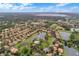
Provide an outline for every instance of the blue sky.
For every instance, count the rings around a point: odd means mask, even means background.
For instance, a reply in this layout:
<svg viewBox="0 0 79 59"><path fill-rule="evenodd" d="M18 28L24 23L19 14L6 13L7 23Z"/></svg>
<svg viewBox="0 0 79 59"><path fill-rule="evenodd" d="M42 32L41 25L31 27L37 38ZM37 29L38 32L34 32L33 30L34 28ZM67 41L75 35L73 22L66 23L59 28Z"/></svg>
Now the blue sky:
<svg viewBox="0 0 79 59"><path fill-rule="evenodd" d="M0 12L62 12L75 13L79 13L79 3L0 3Z"/></svg>

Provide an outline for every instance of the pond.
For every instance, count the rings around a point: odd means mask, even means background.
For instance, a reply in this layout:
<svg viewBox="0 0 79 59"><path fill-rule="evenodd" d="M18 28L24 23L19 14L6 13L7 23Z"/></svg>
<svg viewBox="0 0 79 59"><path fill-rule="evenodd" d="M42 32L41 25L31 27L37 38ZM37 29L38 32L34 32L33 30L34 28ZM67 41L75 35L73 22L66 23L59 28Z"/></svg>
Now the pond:
<svg viewBox="0 0 79 59"><path fill-rule="evenodd" d="M38 33L27 39L26 39L25 43L28 42L35 40L38 40L43 39L44 41L46 33L45 32L41 32L39 33Z"/></svg>
<svg viewBox="0 0 79 59"><path fill-rule="evenodd" d="M60 32L60 36L61 36L63 40L68 40L70 35L70 33L64 32Z"/></svg>
<svg viewBox="0 0 79 59"><path fill-rule="evenodd" d="M66 52L66 56L79 56L79 53L76 49L67 47L68 46L64 46L64 51ZM70 33L66 32L60 32L60 36L61 36L63 40L69 40Z"/></svg>
<svg viewBox="0 0 79 59"><path fill-rule="evenodd" d="M64 51L66 52L66 56L79 56L79 51L75 50L77 49L66 47L68 46L64 46Z"/></svg>
<svg viewBox="0 0 79 59"><path fill-rule="evenodd" d="M44 32L40 32L40 33L36 35L29 39L31 40L38 39L38 40L41 39L45 39L45 37L46 33Z"/></svg>
<svg viewBox="0 0 79 59"><path fill-rule="evenodd" d="M40 32L36 34L35 34L31 37L27 39L25 40L27 41L22 42L21 45L27 45L27 43L33 41L34 40L38 40L43 39L44 41L46 33L44 32Z"/></svg>

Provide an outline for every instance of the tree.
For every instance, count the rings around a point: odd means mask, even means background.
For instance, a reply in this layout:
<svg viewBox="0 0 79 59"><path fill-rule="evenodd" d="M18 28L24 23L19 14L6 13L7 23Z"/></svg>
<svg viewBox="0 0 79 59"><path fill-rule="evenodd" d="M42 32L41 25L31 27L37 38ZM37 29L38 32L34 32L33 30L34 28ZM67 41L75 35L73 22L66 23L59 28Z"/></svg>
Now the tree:
<svg viewBox="0 0 79 59"><path fill-rule="evenodd" d="M29 49L25 47L21 47L19 51L19 55L23 56L28 55L29 55L28 50L29 52Z"/></svg>
<svg viewBox="0 0 79 59"><path fill-rule="evenodd" d="M73 32L70 36L71 41L73 39L75 39L74 33Z"/></svg>

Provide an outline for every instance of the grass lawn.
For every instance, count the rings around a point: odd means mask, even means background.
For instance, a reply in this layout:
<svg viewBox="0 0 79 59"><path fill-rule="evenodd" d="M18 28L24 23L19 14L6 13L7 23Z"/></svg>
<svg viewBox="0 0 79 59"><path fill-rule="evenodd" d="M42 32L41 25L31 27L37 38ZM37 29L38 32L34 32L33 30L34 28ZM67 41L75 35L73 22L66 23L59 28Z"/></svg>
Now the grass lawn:
<svg viewBox="0 0 79 59"><path fill-rule="evenodd" d="M73 34L76 40L79 40L79 33L74 33L76 34Z"/></svg>
<svg viewBox="0 0 79 59"><path fill-rule="evenodd" d="M77 40L79 40L79 33L77 32L72 32L71 37L70 35L70 39Z"/></svg>
<svg viewBox="0 0 79 59"><path fill-rule="evenodd" d="M67 56L67 51L64 50L64 54L62 55Z"/></svg>

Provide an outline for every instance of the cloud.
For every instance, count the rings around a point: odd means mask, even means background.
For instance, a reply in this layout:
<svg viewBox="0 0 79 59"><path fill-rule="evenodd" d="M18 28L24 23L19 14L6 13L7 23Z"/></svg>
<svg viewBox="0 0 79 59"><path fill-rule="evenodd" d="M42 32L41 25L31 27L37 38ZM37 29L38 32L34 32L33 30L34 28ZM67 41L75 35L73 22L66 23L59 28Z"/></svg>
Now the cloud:
<svg viewBox="0 0 79 59"><path fill-rule="evenodd" d="M79 13L79 6L75 6L73 7L60 9L55 11L59 12L63 12L64 14L64 12L71 13Z"/></svg>
<svg viewBox="0 0 79 59"><path fill-rule="evenodd" d="M1 8L5 9L4 8L8 9L13 6L10 4L2 4L1 2L0 7Z"/></svg>
<svg viewBox="0 0 79 59"><path fill-rule="evenodd" d="M71 10L69 11L79 13L79 6L75 6L69 9Z"/></svg>
<svg viewBox="0 0 79 59"><path fill-rule="evenodd" d="M16 12L20 11L24 11L29 12L27 11L32 12L50 12L48 11L52 10L52 6L44 7L40 7L34 6L30 3L23 3L19 4L18 2L19 6L17 4L7 3L1 3L0 5L0 10L2 11L4 12L5 11L7 12L13 11L11 12L15 11L13 12L18 11ZM1 10L1 9L5 9L3 10ZM8 11L8 10L9 10L10 11Z"/></svg>
<svg viewBox="0 0 79 59"><path fill-rule="evenodd" d="M17 12L22 10L34 8L35 7L30 6L33 4L27 3L0 3L0 12L4 12L4 11L8 12L13 11L11 12L15 11L13 12L17 11ZM19 6L18 7L18 5L19 5ZM29 5L29 6L28 7L28 5Z"/></svg>
<svg viewBox="0 0 79 59"><path fill-rule="evenodd" d="M59 3L55 6L58 7L62 7L68 5L70 3Z"/></svg>
<svg viewBox="0 0 79 59"><path fill-rule="evenodd" d="M45 6L43 5L43 7L40 7L40 5L37 5L37 4L32 4L32 3L0 3L0 12L79 12L78 10L79 10L79 6L76 5L72 7L72 6L71 7L69 3L59 3L54 5L52 4L53 5ZM69 8L68 6L70 6ZM68 5L69 4L69 5Z"/></svg>

